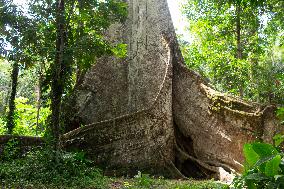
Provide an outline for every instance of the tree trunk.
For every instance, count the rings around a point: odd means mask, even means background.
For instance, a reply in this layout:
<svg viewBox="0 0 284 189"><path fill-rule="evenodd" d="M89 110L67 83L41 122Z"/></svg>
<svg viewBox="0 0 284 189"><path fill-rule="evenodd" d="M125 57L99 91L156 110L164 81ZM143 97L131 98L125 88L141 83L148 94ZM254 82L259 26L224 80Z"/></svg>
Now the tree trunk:
<svg viewBox="0 0 284 189"><path fill-rule="evenodd" d="M199 178L208 178L231 179L223 173L241 170L243 161L242 150L243 144L259 138L272 138L271 130L275 129L273 108L260 108L240 100L213 90L203 78L193 71L187 69L177 43L166 0L155 1L141 0L129 0L129 13L127 22L120 25L116 24L110 27L109 33L114 35L114 40L126 42L128 46L128 58L123 60L113 57L99 59L94 67L86 73L83 84L77 87L65 106L66 119L70 120L70 127L77 126L78 128L62 135L62 145L68 149L84 149L95 162L106 167L106 174L125 175L137 174L137 171L160 175L185 178L181 175ZM85 127L79 127L82 123Z"/></svg>
<svg viewBox="0 0 284 189"><path fill-rule="evenodd" d="M236 5L236 29L237 45L237 59L242 60L243 56L242 57L242 52L241 35L241 17L240 19L241 13L241 7L240 2L237 2ZM240 84L239 89L239 94L241 98L244 96L243 85L244 84Z"/></svg>
<svg viewBox="0 0 284 189"><path fill-rule="evenodd" d="M85 74L85 72L82 68L82 62L79 60L77 60L77 64L76 77L76 86L80 85L82 81ZM78 47L80 46L79 42L81 39L83 35L83 32L84 24L82 20L79 20L79 22L76 33L77 37L77 39L76 43ZM79 5L79 9L78 10L80 15L83 11L83 4L82 0L78 0Z"/></svg>
<svg viewBox="0 0 284 189"><path fill-rule="evenodd" d="M36 86L35 86L36 102L37 113L36 120L36 136L38 133L39 129L41 129L39 125L40 112L41 106L41 99L42 93L41 93L43 78L43 73L42 75L43 70L41 66L45 63L43 62L42 62L38 71L38 81Z"/></svg>
<svg viewBox="0 0 284 189"><path fill-rule="evenodd" d="M64 67L64 60L65 40L66 36L65 28L64 23L65 25L65 19L64 12L65 14L64 0L58 0L56 4L57 5L56 16L57 33L56 46L56 51L55 58L52 71L51 95L51 129L53 140L53 146L55 151L58 152L59 148L60 123L61 101L64 88L64 83L63 78L65 70ZM58 159L57 155L56 157L56 161Z"/></svg>
<svg viewBox="0 0 284 189"><path fill-rule="evenodd" d="M18 76L19 69L18 64L19 63L15 62L13 63L13 67L11 75L11 80L12 84L10 97L9 104L9 111L7 115L7 125L6 125L8 130L8 134L12 134L14 129L15 125L14 115L16 107L15 106L15 99L17 90Z"/></svg>

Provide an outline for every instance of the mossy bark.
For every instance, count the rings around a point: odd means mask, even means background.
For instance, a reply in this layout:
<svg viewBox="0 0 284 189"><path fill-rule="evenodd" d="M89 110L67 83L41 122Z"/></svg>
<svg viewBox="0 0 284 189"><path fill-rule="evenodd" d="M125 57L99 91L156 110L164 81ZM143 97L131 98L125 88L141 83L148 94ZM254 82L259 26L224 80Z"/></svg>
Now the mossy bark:
<svg viewBox="0 0 284 189"><path fill-rule="evenodd" d="M19 65L15 60L13 63L11 77L11 91L9 101L9 109L7 115L7 122L6 126L7 128L8 134L12 134L15 126L15 112L16 108L15 101L17 91L18 77L19 69Z"/></svg>

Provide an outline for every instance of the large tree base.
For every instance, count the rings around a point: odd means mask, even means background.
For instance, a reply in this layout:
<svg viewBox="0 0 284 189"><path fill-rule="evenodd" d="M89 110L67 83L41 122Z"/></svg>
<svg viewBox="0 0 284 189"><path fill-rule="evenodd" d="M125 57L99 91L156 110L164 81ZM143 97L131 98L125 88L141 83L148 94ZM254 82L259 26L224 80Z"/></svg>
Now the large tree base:
<svg viewBox="0 0 284 189"><path fill-rule="evenodd" d="M154 174L160 174L178 178L184 178L188 177L225 179L231 173L241 171L243 162L242 149L244 143L257 139L269 141L276 131L277 121L274 114L274 107L263 107L257 104L245 102L241 100L215 91L196 73L186 68L175 35L166 0L153 1L147 0L129 0L129 19L123 24L116 24L111 27L106 37L115 43L121 40L128 44L128 57L124 59L108 57L99 60L93 68L85 75L84 80L74 91L73 95L65 104L65 119L68 132L62 136L61 140L64 147L68 149L74 148L83 149L99 164L104 165L107 173L128 175L135 174L138 170Z"/></svg>

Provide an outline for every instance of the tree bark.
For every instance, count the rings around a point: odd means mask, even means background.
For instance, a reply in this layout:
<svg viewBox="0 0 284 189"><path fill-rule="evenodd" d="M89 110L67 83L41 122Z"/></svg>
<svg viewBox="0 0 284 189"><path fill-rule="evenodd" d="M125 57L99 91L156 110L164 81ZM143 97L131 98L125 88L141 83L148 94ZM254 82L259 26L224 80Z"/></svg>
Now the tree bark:
<svg viewBox="0 0 284 189"><path fill-rule="evenodd" d="M40 116L41 102L42 92L41 94L42 87L43 77L43 73L42 73L43 71L42 66L44 65L44 61L42 61L38 71L38 81L36 87L35 85L36 101L37 114L36 119L36 135L37 135L40 128L39 123Z"/></svg>
<svg viewBox="0 0 284 189"><path fill-rule="evenodd" d="M10 96L9 105L9 111L7 115L7 124L6 126L8 130L8 134L12 134L13 130L15 126L15 122L14 117L16 107L15 106L15 101L17 89L18 78L18 74L19 70L18 64L19 63L15 62L13 63L13 67L11 75L11 81L12 83Z"/></svg>
<svg viewBox="0 0 284 189"><path fill-rule="evenodd" d="M242 60L243 57L241 41L241 17L240 19L241 13L241 6L240 2L237 2L236 5L236 29L237 45L237 59ZM244 96L243 85L244 84L240 84L239 88L239 92L241 99Z"/></svg>
<svg viewBox="0 0 284 189"><path fill-rule="evenodd" d="M62 146L68 149L84 149L90 158L105 168L105 174L112 174L117 176L121 174L128 175L137 174L138 170L146 173L183 178L187 176L201 178L218 178L224 180L232 179L225 172L230 173L241 170L243 161L242 150L243 144L263 137L270 139L273 133L270 128L276 129L273 107L265 109L213 90L210 86L201 76L187 68L181 54L175 34L166 0L154 1L143 0L137 1L129 0L129 19L124 24L111 26L108 33L114 34L113 41L124 41L128 46L128 59L122 61L113 57L97 59L96 66L87 72L82 84L75 88L71 97L64 107L66 119L70 120L69 132L61 136ZM83 123L85 127L78 127Z"/></svg>
<svg viewBox="0 0 284 189"><path fill-rule="evenodd" d="M65 17L64 15L65 11L64 0L58 0L56 3L57 7L56 14L57 36L56 43L56 51L55 58L52 71L51 94L51 129L53 140L53 145L55 152L58 152L59 148L60 123L61 101L64 88L64 83L63 79L65 71L64 62L65 38L66 40L65 23ZM58 159L56 155L56 160Z"/></svg>
<svg viewBox="0 0 284 189"><path fill-rule="evenodd" d="M77 60L77 64L76 77L76 86L80 85L85 74L84 70L82 70L82 64L81 60ZM84 30L83 32L84 24L83 22L80 18L76 33L77 37L76 43L78 47L80 46L79 42L81 39L83 35ZM78 8L79 14L81 14L83 10L83 4L82 0L78 0L79 7Z"/></svg>

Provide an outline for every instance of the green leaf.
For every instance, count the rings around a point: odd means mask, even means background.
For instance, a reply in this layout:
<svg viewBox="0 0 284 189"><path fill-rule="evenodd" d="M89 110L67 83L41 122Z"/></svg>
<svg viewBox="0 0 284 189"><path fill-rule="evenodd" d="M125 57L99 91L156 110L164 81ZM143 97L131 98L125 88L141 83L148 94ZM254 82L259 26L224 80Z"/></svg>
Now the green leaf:
<svg viewBox="0 0 284 189"><path fill-rule="evenodd" d="M275 175L274 178L276 181L284 177L284 175Z"/></svg>
<svg viewBox="0 0 284 189"><path fill-rule="evenodd" d="M127 55L127 44L119 43L121 44L117 44L112 50L112 51L117 57L121 58L125 58Z"/></svg>
<svg viewBox="0 0 284 189"><path fill-rule="evenodd" d="M257 188L253 180L246 180L246 183L247 189L257 189Z"/></svg>
<svg viewBox="0 0 284 189"><path fill-rule="evenodd" d="M266 163L265 171L265 175L267 176L274 177L274 176L279 174L279 170L280 170L279 166L281 161L281 157L280 155L276 155L274 158Z"/></svg>
<svg viewBox="0 0 284 189"><path fill-rule="evenodd" d="M261 166L263 164L269 161L275 157L277 155L271 155L273 156L269 156L259 159L254 166L255 167Z"/></svg>
<svg viewBox="0 0 284 189"><path fill-rule="evenodd" d="M273 138L274 140L275 146L278 147L284 140L284 135L280 134L276 134Z"/></svg>
<svg viewBox="0 0 284 189"><path fill-rule="evenodd" d="M255 168L257 169L263 173L265 173L265 171L266 163L274 158L276 155L274 155L270 156L264 157L259 160L258 161L254 166L254 170Z"/></svg>
<svg viewBox="0 0 284 189"><path fill-rule="evenodd" d="M261 143L257 142L258 143L252 143L252 149L258 154L260 158L262 158L278 154L279 153L275 147L274 147L270 144L265 143Z"/></svg>
<svg viewBox="0 0 284 189"><path fill-rule="evenodd" d="M252 144L245 144L243 149L245 158L247 163L248 163L249 166L254 166L257 161L259 160L259 156L254 150L252 146Z"/></svg>
<svg viewBox="0 0 284 189"><path fill-rule="evenodd" d="M282 107L280 108L278 108L278 110L276 112L277 117L281 120L284 120L284 108Z"/></svg>
<svg viewBox="0 0 284 189"><path fill-rule="evenodd" d="M246 180L252 180L257 181L270 180L268 179L270 178L265 175L261 173L252 173L254 174L250 174L245 177Z"/></svg>

